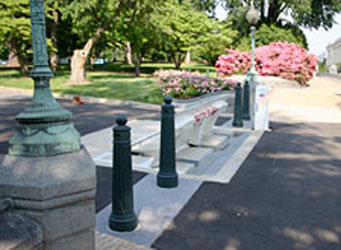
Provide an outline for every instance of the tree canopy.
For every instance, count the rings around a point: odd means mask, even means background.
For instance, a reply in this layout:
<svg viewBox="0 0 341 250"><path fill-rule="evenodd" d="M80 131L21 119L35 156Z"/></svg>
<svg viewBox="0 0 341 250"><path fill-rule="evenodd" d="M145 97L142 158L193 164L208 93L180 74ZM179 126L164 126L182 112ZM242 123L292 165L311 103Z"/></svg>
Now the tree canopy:
<svg viewBox="0 0 341 250"><path fill-rule="evenodd" d="M327 29L331 28L334 23L335 14L341 11L341 0L266 0L254 0L255 7L260 10L261 18L260 22L270 25L276 23L283 22L291 22L287 19L283 19L281 14L285 14L292 17L295 25L302 26L308 28L314 28L316 29L320 27ZM241 11L249 6L250 2L249 0L220 0L221 3L230 14Z"/></svg>
<svg viewBox="0 0 341 250"><path fill-rule="evenodd" d="M0 39L9 49L10 54L11 54L19 59L18 61L23 72L28 73L28 57L31 53L31 25L29 17L29 4L28 0L18 0L16 1L0 0Z"/></svg>

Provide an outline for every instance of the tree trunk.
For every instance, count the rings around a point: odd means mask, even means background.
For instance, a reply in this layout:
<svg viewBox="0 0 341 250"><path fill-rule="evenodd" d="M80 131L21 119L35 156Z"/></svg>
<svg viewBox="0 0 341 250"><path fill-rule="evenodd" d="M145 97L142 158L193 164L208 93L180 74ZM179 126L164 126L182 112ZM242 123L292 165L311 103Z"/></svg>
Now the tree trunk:
<svg viewBox="0 0 341 250"><path fill-rule="evenodd" d="M175 63L175 68L176 70L180 70L181 64L181 62L177 60Z"/></svg>
<svg viewBox="0 0 341 250"><path fill-rule="evenodd" d="M79 84L86 83L87 81L85 73L85 65L87 57L87 52L83 50L74 50L74 52L71 61L71 75L69 80L69 84Z"/></svg>
<svg viewBox="0 0 341 250"><path fill-rule="evenodd" d="M262 22L265 18L265 0L261 1L260 13L261 11L260 19Z"/></svg>
<svg viewBox="0 0 341 250"><path fill-rule="evenodd" d="M29 70L28 63L26 60L19 56L18 58L19 58L20 69L22 73L23 72L26 76L27 75L29 74Z"/></svg>
<svg viewBox="0 0 341 250"><path fill-rule="evenodd" d="M178 54L176 53L175 52L174 58L175 68L176 70L180 70L181 65L183 60L184 60L184 56L183 53L179 52Z"/></svg>
<svg viewBox="0 0 341 250"><path fill-rule="evenodd" d="M140 69L142 58L142 56L140 52L138 51L135 57L134 63L135 65L135 76L139 77L140 75Z"/></svg>
<svg viewBox="0 0 341 250"><path fill-rule="evenodd" d="M14 67L18 67L20 66L17 52L13 43L9 42L8 44L9 52L7 66Z"/></svg>
<svg viewBox="0 0 341 250"><path fill-rule="evenodd" d="M22 72L27 75L29 74L29 69L27 59L27 57L21 53L20 48L20 44L18 44L14 41L12 40L8 42L8 44L10 53L9 54L9 63L7 64L8 66L17 67L19 66L21 71Z"/></svg>
<svg viewBox="0 0 341 250"><path fill-rule="evenodd" d="M270 3L269 4L268 10L267 23L269 25L275 23L276 23L280 14L280 7L278 1L279 0L275 0Z"/></svg>
<svg viewBox="0 0 341 250"><path fill-rule="evenodd" d="M94 68L95 61L95 57L94 56L90 56L90 69L93 70Z"/></svg>
<svg viewBox="0 0 341 250"><path fill-rule="evenodd" d="M87 81L85 73L85 64L88 56L93 46L93 45L102 34L103 34L104 30L101 26L97 31L95 35L89 39L83 48L84 49L78 50L80 49L74 50L74 52L71 61L71 75L68 83L71 84L78 84L87 83Z"/></svg>
<svg viewBox="0 0 341 250"><path fill-rule="evenodd" d="M58 11L54 10L52 13L53 17L53 21L51 24L51 35L52 45L53 49L50 52L50 65L53 72L56 72L57 70L57 65L58 57L56 52L57 50L57 28L59 20L59 15Z"/></svg>
<svg viewBox="0 0 341 250"><path fill-rule="evenodd" d="M126 51L125 58L126 64L130 65L134 64L132 62L132 57L131 46L130 42L126 42Z"/></svg>
<svg viewBox="0 0 341 250"><path fill-rule="evenodd" d="M190 64L191 62L191 52L190 51L186 51L186 54L184 63L186 64Z"/></svg>

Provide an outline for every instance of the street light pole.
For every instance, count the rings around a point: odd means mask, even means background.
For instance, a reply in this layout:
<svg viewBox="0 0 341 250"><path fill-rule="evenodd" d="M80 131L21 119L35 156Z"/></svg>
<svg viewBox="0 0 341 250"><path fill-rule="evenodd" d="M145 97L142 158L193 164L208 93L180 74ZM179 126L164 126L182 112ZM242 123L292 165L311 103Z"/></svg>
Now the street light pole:
<svg viewBox="0 0 341 250"><path fill-rule="evenodd" d="M80 151L80 136L73 124L70 120L72 116L71 112L63 109L53 97L50 87L50 78L52 78L53 74L48 64L48 58L46 42L45 14L44 9L44 0L30 0L31 21L32 27L33 61L34 66L30 73L30 75L34 81L34 94L31 104L15 117L18 123L16 132L9 142L9 155L34 156L45 156L76 151Z"/></svg>
<svg viewBox="0 0 341 250"><path fill-rule="evenodd" d="M0 178L1 188L0 197L11 197L14 202L13 213L19 213L37 222L40 226L41 232L38 242L41 249L95 249L95 222L96 167L90 155L84 146L80 148L80 136L70 119L73 115L68 111L63 109L53 97L51 92L49 80L53 75L48 65L48 56L46 42L44 0L30 0L30 7L32 30L33 58L34 66L30 73L34 81L34 94L31 104L15 117L18 123L14 136L9 140L9 153L0 158Z"/></svg>
<svg viewBox="0 0 341 250"><path fill-rule="evenodd" d="M257 82L257 78L258 74L255 68L255 26L259 20L259 14L257 10L255 9L254 5L254 1L251 1L251 6L249 10L246 15L247 22L251 25L251 67L245 79L246 81L251 82Z"/></svg>
<svg viewBox="0 0 341 250"><path fill-rule="evenodd" d="M257 82L257 78L258 74L255 68L255 27L253 24L251 27L251 67L247 75L252 82Z"/></svg>
<svg viewBox="0 0 341 250"><path fill-rule="evenodd" d="M255 94L257 84L258 80L257 78L258 74L255 68L255 26L259 20L260 16L259 17L259 12L255 9L254 5L254 1L251 1L251 6L249 10L246 15L247 22L251 25L251 66L245 78L245 82L249 82L250 84L250 112L253 119L254 114Z"/></svg>

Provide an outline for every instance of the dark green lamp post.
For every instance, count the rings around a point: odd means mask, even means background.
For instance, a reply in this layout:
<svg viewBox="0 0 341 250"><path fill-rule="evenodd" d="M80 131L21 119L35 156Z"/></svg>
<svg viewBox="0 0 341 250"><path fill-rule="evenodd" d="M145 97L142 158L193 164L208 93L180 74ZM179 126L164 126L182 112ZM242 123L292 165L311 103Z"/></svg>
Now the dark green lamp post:
<svg viewBox="0 0 341 250"><path fill-rule="evenodd" d="M53 97L51 91L49 81L53 74L48 64L48 58L46 42L45 14L44 11L44 0L30 0L31 21L32 27L33 61L34 66L30 73L34 81L34 93L32 103L19 114L16 117L18 124L16 132L9 142L9 155L36 156L45 156L76 151L80 150L80 136L70 119L72 118L72 114L68 111L62 108Z"/></svg>

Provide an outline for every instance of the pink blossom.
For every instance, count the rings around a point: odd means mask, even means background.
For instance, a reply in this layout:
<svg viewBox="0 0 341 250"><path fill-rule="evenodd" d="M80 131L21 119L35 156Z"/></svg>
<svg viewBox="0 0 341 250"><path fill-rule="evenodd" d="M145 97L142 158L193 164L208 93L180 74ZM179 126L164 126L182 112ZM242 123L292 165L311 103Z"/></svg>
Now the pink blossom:
<svg viewBox="0 0 341 250"><path fill-rule="evenodd" d="M308 81L312 78L317 62L317 57L312 54L308 54L306 50L295 43L281 42L275 42L255 49L255 67L259 74L265 76L279 76L287 79L299 81L300 84ZM238 50L226 49L227 55L221 55L216 63L217 73L223 76L227 76L235 74L246 74L249 70L251 66L251 52L239 52Z"/></svg>

